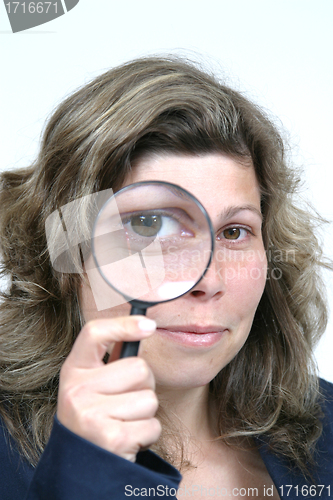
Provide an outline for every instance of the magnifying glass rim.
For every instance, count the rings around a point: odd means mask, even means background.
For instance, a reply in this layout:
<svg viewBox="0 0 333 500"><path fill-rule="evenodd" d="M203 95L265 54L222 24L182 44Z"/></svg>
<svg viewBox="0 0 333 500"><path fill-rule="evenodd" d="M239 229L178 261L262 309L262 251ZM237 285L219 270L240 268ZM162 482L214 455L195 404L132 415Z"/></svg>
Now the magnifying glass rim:
<svg viewBox="0 0 333 500"><path fill-rule="evenodd" d="M100 274L107 284L114 290L121 295L131 304L135 306L136 305L147 308L157 304L164 303L174 300L188 293L200 282L207 272L212 261L215 245L215 235L213 226L211 220L207 211L200 201L191 193L182 187L176 184L164 181L152 180L142 181L130 184L120 189L111 196L101 207L94 222L92 230L91 247L93 258L97 268ZM172 187L184 191L187 196L197 204L208 223L209 231L211 242L211 249L209 258L206 267L200 277L191 288L179 295L170 299L160 300L152 302L148 301L144 301L139 299L131 298L111 284L99 266L95 252L94 236L99 216L112 198L116 198L116 196L125 191L139 186L148 185L154 184L163 185L167 187Z"/></svg>

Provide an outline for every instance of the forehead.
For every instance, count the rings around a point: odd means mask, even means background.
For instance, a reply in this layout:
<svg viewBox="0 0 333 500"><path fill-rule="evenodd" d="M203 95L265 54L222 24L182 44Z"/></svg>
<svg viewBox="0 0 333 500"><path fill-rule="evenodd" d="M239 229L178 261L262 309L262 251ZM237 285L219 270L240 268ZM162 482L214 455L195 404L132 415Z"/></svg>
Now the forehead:
<svg viewBox="0 0 333 500"><path fill-rule="evenodd" d="M260 210L260 191L253 165L248 160L246 163L224 154L215 153L199 156L169 155L153 155L141 158L134 164L132 172L127 178L124 185L128 185L135 182L151 180L159 180L177 184L195 195L209 212L217 208L251 204Z"/></svg>

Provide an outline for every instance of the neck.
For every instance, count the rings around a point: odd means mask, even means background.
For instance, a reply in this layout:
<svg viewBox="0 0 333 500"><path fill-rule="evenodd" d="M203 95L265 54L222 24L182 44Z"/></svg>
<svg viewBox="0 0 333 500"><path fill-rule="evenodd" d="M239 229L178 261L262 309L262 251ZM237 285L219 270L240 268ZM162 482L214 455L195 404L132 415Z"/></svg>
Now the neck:
<svg viewBox="0 0 333 500"><path fill-rule="evenodd" d="M180 427L179 431L185 430L190 438L202 441L213 439L215 436L213 431L214 427L213 420L208 398L209 386L206 386L188 389L178 388L157 387L157 392L161 406L167 417L176 427Z"/></svg>

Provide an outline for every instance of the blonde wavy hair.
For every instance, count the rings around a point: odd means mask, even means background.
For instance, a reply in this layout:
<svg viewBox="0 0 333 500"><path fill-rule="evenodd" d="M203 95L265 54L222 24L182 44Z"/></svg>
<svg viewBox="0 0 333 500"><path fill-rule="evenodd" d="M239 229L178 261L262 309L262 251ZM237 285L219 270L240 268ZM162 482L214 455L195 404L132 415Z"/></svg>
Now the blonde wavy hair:
<svg viewBox="0 0 333 500"><path fill-rule="evenodd" d="M238 354L211 383L211 398L218 406L220 436L227 441L236 436L268 437L273 450L289 458L304 472L311 461L315 443L321 432L318 382L312 357L314 344L324 330L327 316L319 270L324 264L320 246L314 234L317 219L294 204L292 195L297 189L298 179L286 158L284 143L278 130L265 113L243 96L186 60L170 57L150 57L133 61L102 74L67 98L54 113L46 127L36 162L26 169L4 172L1 176L1 217L0 240L2 259L2 273L11 281L0 305L1 342L0 355L0 415L22 454L35 465L49 437L56 408L59 371L82 326L79 301L80 274L59 273L52 268L48 254L45 233L45 220L56 209L73 200L111 187L115 191L120 188L135 161L146 154L166 152L190 155L219 152L253 162L262 193L263 237L269 263L267 284L256 314L248 340Z"/></svg>

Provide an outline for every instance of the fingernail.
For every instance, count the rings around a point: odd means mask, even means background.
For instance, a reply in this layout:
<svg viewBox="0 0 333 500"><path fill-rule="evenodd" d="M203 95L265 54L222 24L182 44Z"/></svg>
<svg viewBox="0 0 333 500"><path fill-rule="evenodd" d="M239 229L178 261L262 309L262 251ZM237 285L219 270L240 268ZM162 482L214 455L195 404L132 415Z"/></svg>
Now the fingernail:
<svg viewBox="0 0 333 500"><path fill-rule="evenodd" d="M139 321L138 325L140 329L140 330L150 332L155 330L156 328L156 322L153 320L146 318L148 319L143 319Z"/></svg>

